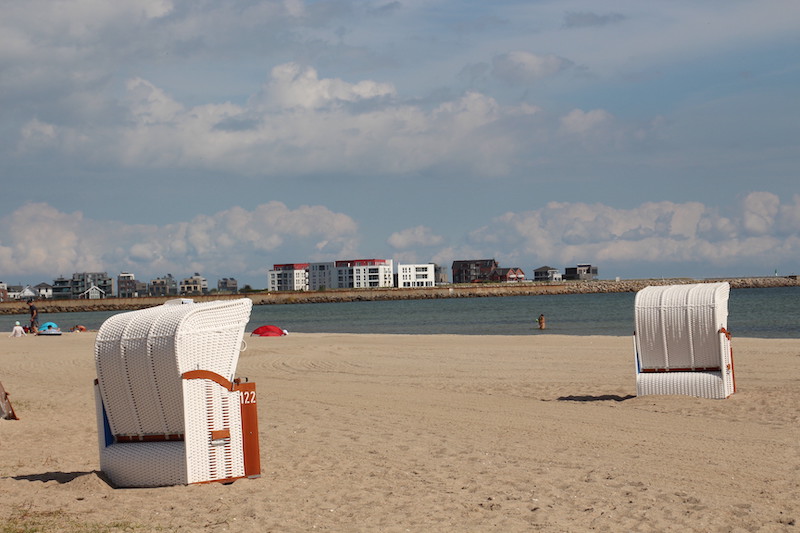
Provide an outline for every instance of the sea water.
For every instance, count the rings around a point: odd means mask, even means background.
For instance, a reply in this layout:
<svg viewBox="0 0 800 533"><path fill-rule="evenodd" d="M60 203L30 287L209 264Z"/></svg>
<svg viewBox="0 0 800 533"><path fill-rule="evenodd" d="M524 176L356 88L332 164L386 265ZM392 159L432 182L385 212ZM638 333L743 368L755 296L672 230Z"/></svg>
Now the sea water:
<svg viewBox="0 0 800 533"><path fill-rule="evenodd" d="M513 335L541 334L535 321L541 313L547 317L547 334L628 336L634 332L634 293L604 293L600 294L579 294L375 301L266 305L254 306L247 332L261 325L272 324L292 332L408 334ZM781 287L777 288L735 289L730 292L728 328L734 336L766 338L800 338L800 287ZM54 321L64 332L78 323L96 331L104 320L118 312L76 312L72 313L41 313L40 322ZM0 323L9 332L15 320L27 323L28 315L21 315L0 317Z"/></svg>

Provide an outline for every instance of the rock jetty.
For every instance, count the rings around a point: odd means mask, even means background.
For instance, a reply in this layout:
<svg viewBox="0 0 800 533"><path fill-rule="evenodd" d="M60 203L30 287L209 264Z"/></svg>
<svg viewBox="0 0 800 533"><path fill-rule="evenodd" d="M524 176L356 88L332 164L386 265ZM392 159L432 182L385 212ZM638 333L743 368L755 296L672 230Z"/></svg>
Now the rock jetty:
<svg viewBox="0 0 800 533"><path fill-rule="evenodd" d="M783 277L736 278L697 280L685 278L630 280L598 280L549 283L545 282L525 282L509 284L490 284L446 285L429 288L402 289L398 288L363 289L286 292L257 292L235 295L223 295L219 294L196 296L190 296L195 301L206 301L230 298L248 297L257 305L267 305L364 301L519 296L524 295L635 292L647 286L707 282L728 281L733 289L800 286L797 276ZM99 300L42 300L36 303L43 313L106 311L120 311L140 309L158 305L171 298L157 297L111 298ZM0 314L27 314L27 307L20 301L0 303Z"/></svg>

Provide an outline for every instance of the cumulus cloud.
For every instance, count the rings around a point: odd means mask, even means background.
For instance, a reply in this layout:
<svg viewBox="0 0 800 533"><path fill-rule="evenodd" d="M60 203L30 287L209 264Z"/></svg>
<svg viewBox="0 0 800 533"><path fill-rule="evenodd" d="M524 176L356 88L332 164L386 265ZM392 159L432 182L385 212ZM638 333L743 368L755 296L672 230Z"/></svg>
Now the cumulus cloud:
<svg viewBox="0 0 800 533"><path fill-rule="evenodd" d="M567 134L584 134L592 130L608 125L612 121L613 116L605 110L598 109L585 112L579 109L575 109L571 111L560 120L560 132Z"/></svg>
<svg viewBox="0 0 800 533"><path fill-rule="evenodd" d="M744 197L741 206L736 206L729 215L723 215L717 209L698 203L649 202L630 209L620 209L601 204L551 202L541 209L518 213L508 213L469 233L470 243L478 249L496 250L506 264L528 262L562 266L584 261L619 268L634 264L640 269L670 267L704 262L722 268L729 264L759 266L766 255L773 262L796 263L800 257L793 246L800 238L800 221L797 197L791 205L781 205L777 196L771 193L753 192Z"/></svg>
<svg viewBox="0 0 800 533"><path fill-rule="evenodd" d="M498 78L511 83L529 84L554 75L572 66L572 62L563 58L551 54L539 55L525 51L513 51L495 56L492 61L492 74Z"/></svg>
<svg viewBox="0 0 800 533"><path fill-rule="evenodd" d="M507 174L527 141L504 125L536 113L540 108L524 103L507 107L479 92L469 92L429 108L419 104L395 102L392 85L366 80L351 83L338 79L320 78L315 70L290 63L276 67L262 90L242 106L230 102L189 106L178 101L165 90L142 78L131 78L126 84L126 91L118 109L126 118L112 131L96 125L58 126L37 120L29 122L20 134L19 150L30 153L38 150L52 157L54 148L61 148L63 153L92 160L102 157L110 164L117 163L134 168L198 168L252 175L298 176L331 171L373 175L377 173L391 176L445 166L486 177Z"/></svg>
<svg viewBox="0 0 800 533"><path fill-rule="evenodd" d="M406 229L392 234L387 241L393 248L400 250L416 247L436 246L443 242L443 237L435 234L430 228L421 225L415 227Z"/></svg>
<svg viewBox="0 0 800 533"><path fill-rule="evenodd" d="M295 63L287 63L272 68L270 80L261 93L250 101L256 105L265 104L279 109L294 108L316 109L327 106L393 96L397 93L391 84L365 80L353 84L340 79L326 78L320 79L316 70L311 67L303 67Z"/></svg>
<svg viewBox="0 0 800 533"><path fill-rule="evenodd" d="M749 194L744 200L742 204L743 209L742 214L744 229L750 234L754 236L764 235L770 232L774 226L775 220L780 208L780 199L774 194L763 192Z"/></svg>
<svg viewBox="0 0 800 533"><path fill-rule="evenodd" d="M358 242L358 226L352 218L320 206L302 206L293 210L281 202L273 201L250 210L235 207L209 215L199 215L190 220L161 226L149 225L126 225L112 221L99 221L85 218L81 212L63 213L45 203L29 203L0 219L0 230L4 236L0 242L0 269L7 274L27 278L36 275L49 279L82 271L107 271L111 275L120 271L132 271L143 277L199 270L231 276L235 273L265 272L271 265L266 258L274 254L285 255L303 253L303 259L331 259L355 253Z"/></svg>
<svg viewBox="0 0 800 533"><path fill-rule="evenodd" d="M677 272L699 263L723 270L733 265L746 270L735 274L767 274L778 265L796 265L800 257L800 194L783 204L775 194L753 191L727 212L698 202L647 202L625 210L602 204L551 202L536 210L506 213L460 236L443 236L422 225L393 232L386 243L394 250L388 256L398 262L434 262L447 267L453 260L495 257L502 265L530 269L545 265L561 268L586 261L599 265L606 277L619 270L656 273L666 270ZM0 268L10 280L38 276L45 280L82 271L133 272L144 279L170 272L179 276L196 271L209 275L234 276L246 275L261 278L273 263L344 259L364 254L359 251L359 229L352 217L321 206L302 206L294 209L274 200L250 210L236 207L166 225L133 225L89 219L80 212L64 213L45 203L26 204L0 219ZM366 255L381 256L381 251L369 250Z"/></svg>

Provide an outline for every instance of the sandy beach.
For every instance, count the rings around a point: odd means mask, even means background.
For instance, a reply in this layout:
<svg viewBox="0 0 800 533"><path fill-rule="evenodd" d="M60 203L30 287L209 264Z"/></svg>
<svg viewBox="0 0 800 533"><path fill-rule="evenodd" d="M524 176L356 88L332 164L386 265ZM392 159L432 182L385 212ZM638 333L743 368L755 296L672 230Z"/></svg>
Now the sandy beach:
<svg viewBox="0 0 800 533"><path fill-rule="evenodd" d="M226 484L211 484L150 489L114 489L104 481L99 469L93 390L95 333L78 333L52 337L0 338L0 378L21 420L0 420L0 531L337 531L423 532L622 531L800 531L800 340L733 338L738 392L726 401L670 396L635 398L632 341L628 337L526 336L438 336L295 334L279 338L248 338L237 372L258 384L262 478Z"/></svg>

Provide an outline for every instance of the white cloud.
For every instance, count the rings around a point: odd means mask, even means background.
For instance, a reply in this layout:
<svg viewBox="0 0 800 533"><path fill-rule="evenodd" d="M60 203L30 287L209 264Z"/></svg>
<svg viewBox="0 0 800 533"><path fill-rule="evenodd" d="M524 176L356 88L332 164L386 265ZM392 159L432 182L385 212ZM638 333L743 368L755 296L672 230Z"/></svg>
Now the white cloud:
<svg viewBox="0 0 800 533"><path fill-rule="evenodd" d="M526 261L559 267L585 261L619 267L633 264L642 270L648 265L664 266L706 262L720 268L730 265L759 265L766 256L772 262L795 263L800 259L797 249L790 245L800 239L800 221L797 197L794 205L781 206L776 195L770 193L752 192L743 199L743 209L734 208L729 216L720 215L717 210L696 202L678 204L670 202L649 202L631 209L619 209L600 204L566 203L550 203L544 208L522 213L508 213L495 219L489 224L470 233L470 241L476 249L495 250L508 264ZM785 214L782 232L787 235L781 236L775 226L775 216L779 213Z"/></svg>
<svg viewBox="0 0 800 533"><path fill-rule="evenodd" d="M526 103L506 107L483 94L474 91L443 102L433 108L391 101L395 90L387 84L365 79L354 84L332 79L319 79L315 71L290 64L275 68L263 92L244 105L227 103L187 106L147 80L135 77L127 82L123 107L126 119L111 130L104 125L83 124L79 127L60 127L33 120L22 130L20 147L30 151L46 149L49 157L60 147L64 154L94 160L101 157L111 164L115 161L132 168L200 168L253 175L303 175L334 170L357 174L405 174L449 165L463 172L485 176L507 175L528 139L505 127L503 123L537 115L539 108ZM374 105L360 104L375 100Z"/></svg>
<svg viewBox="0 0 800 533"><path fill-rule="evenodd" d="M574 109L561 118L561 132L567 134L585 134L593 130L606 126L613 120L613 116L605 110L597 109L586 112L579 109Z"/></svg>
<svg viewBox="0 0 800 533"><path fill-rule="evenodd" d="M251 103L266 103L273 107L281 109L294 108L316 109L330 105L349 103L376 98L394 96L396 92L391 84L365 80L355 83L349 83L343 80L328 78L320 79L316 70L310 67L302 67L295 63L287 63L273 67L270 79L259 96L251 100Z"/></svg>
<svg viewBox="0 0 800 533"><path fill-rule="evenodd" d="M775 222L775 218L779 211L780 205L780 200L777 195L771 193L761 192L749 194L742 203L743 208L742 213L744 229L750 234L756 236L768 234L772 229Z"/></svg>
<svg viewBox="0 0 800 533"><path fill-rule="evenodd" d="M149 225L124 225L117 222L86 219L81 212L63 213L45 203L27 204L0 219L0 230L4 236L0 242L0 270L8 275L28 277L36 275L49 279L82 271L106 271L112 275L119 271L130 271L146 276L202 270L228 275L266 271L270 266L264 253L285 255L303 253L303 259L309 259L309 250L324 242L317 257L329 259L350 255L355 249L358 241L358 226L349 216L333 212L322 206L302 206L293 210L278 201L257 206L252 212L236 206L209 216L199 215L188 221L161 226Z"/></svg>
<svg viewBox="0 0 800 533"><path fill-rule="evenodd" d="M434 234L430 228L421 225L412 228L408 228L404 230L391 234L387 242L395 249L402 250L414 247L419 247L436 246L442 243L443 239L441 236Z"/></svg>
<svg viewBox="0 0 800 533"><path fill-rule="evenodd" d="M571 62L563 58L551 54L539 55L524 51L513 51L495 56L492 61L492 74L500 79L513 83L529 84L554 75L572 66Z"/></svg>

